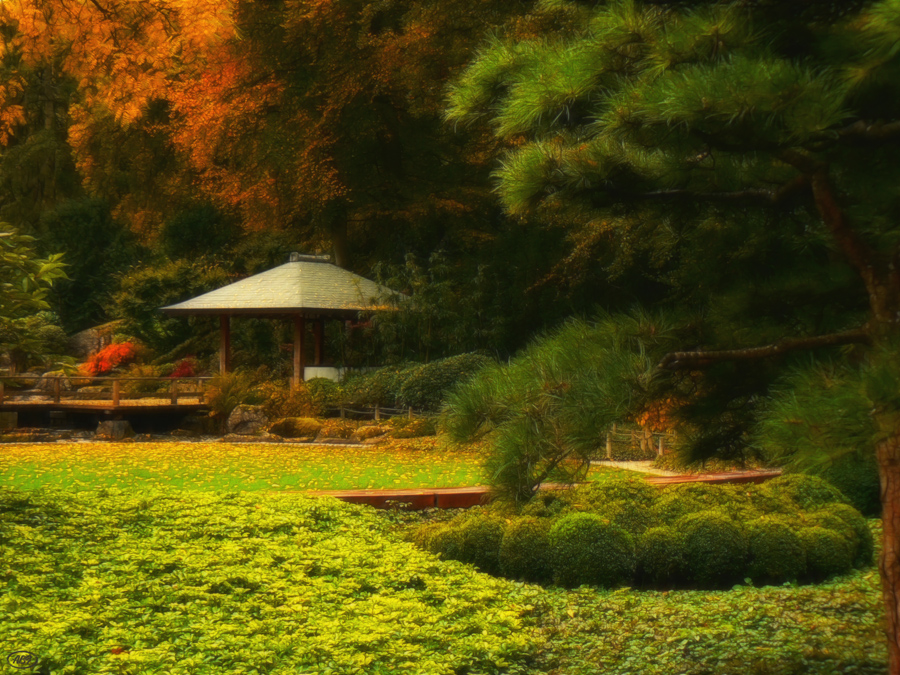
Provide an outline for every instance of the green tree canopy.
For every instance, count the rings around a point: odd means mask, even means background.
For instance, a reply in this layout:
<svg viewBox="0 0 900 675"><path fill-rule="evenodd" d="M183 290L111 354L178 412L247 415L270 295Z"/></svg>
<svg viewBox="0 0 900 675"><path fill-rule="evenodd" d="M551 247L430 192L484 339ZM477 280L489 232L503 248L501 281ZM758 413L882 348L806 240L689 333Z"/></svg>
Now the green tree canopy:
<svg viewBox="0 0 900 675"><path fill-rule="evenodd" d="M680 346L661 358L657 368L684 397L681 412L719 427L719 433L706 437L707 450L748 442L755 410L775 377L802 350L848 360L874 421L865 443L878 457L885 514L885 588L900 589L900 531L893 524L900 511L900 306L900 167L895 160L900 136L900 2L894 0L839 2L667 2L612 0L592 6L555 0L539 3L550 28L540 37L499 36L491 39L451 89L448 118L457 123L487 122L507 147L496 172L497 192L506 212L564 222L577 231L575 261L606 265L610 273L637 261L671 288L667 303L702 318ZM893 672L900 672L900 603L887 592ZM799 413L798 406L772 405L768 411ZM814 406L821 397L798 397ZM760 425L760 440L772 425ZM805 420L816 418L807 404Z"/></svg>

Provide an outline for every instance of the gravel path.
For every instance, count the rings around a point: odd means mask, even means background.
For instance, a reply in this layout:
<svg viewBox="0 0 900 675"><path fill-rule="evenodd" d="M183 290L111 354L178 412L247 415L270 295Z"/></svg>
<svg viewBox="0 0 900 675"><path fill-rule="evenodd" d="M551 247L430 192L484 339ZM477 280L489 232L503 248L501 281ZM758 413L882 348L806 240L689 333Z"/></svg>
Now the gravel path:
<svg viewBox="0 0 900 675"><path fill-rule="evenodd" d="M675 476L682 475L678 472L655 468L653 464L652 460L638 461L595 460L590 463L594 466L601 466L624 469L648 474L664 476Z"/></svg>

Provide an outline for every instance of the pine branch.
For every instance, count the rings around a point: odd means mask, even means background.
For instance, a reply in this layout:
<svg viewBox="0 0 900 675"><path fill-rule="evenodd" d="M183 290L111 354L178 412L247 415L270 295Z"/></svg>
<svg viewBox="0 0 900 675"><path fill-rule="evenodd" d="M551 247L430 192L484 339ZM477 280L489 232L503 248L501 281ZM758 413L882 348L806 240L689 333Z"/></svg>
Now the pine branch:
<svg viewBox="0 0 900 675"><path fill-rule="evenodd" d="M862 119L837 131L839 137L843 139L874 141L882 141L887 140L900 139L900 121L886 122L881 121L873 122L863 120Z"/></svg>
<svg viewBox="0 0 900 675"><path fill-rule="evenodd" d="M619 199L623 201L675 201L680 200L735 203L747 203L777 205L801 189L809 185L809 181L806 176L802 175L774 190L764 189L749 189L726 192L701 192L689 190L676 189L637 193L609 190Z"/></svg>
<svg viewBox="0 0 900 675"><path fill-rule="evenodd" d="M730 350L674 352L666 355L658 364L658 368L672 370L702 368L721 361L752 360L777 356L800 349L811 349L849 344L870 344L871 340L866 327L837 333L801 338L787 338L772 344L758 347Z"/></svg>

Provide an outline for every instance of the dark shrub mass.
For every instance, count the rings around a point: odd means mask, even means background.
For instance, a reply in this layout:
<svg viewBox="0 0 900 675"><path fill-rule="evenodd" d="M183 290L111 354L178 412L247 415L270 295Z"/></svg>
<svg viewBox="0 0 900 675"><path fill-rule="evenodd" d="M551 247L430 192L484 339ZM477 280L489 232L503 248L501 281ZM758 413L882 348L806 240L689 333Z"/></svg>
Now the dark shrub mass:
<svg viewBox="0 0 900 675"><path fill-rule="evenodd" d="M608 587L620 585L631 578L634 570L635 556L633 540L625 531L611 524L599 515L587 513L575 513L563 517L550 529L549 538L553 559L554 581L560 585L570 587L586 584Z"/></svg>
<svg viewBox="0 0 900 675"><path fill-rule="evenodd" d="M802 576L806 569L806 556L802 540L789 524L776 516L766 516L748 524L747 528L749 551L749 563L746 574L755 582L770 583L780 583L791 580L795 580Z"/></svg>
<svg viewBox="0 0 900 675"><path fill-rule="evenodd" d="M741 578L746 569L747 551L747 541L740 527L731 519L718 511L704 511L686 516L677 522L676 527L682 532L685 539L685 557L686 575L688 579L702 586L717 586L729 584Z"/></svg>
<svg viewBox="0 0 900 675"><path fill-rule="evenodd" d="M500 545L499 560L500 569L503 575L510 578L534 582L549 582L552 578L552 570L549 540L550 520L532 517L524 517L516 520L506 528Z"/></svg>

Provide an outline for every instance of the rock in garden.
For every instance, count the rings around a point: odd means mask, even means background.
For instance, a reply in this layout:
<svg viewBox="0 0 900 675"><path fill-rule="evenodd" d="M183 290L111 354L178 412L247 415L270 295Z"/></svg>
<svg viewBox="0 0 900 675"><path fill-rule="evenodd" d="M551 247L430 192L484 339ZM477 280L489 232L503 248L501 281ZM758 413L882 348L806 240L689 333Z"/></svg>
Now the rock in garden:
<svg viewBox="0 0 900 675"><path fill-rule="evenodd" d="M127 420L111 420L101 422L95 434L95 439L108 440L121 440L134 437L135 433L130 424Z"/></svg>
<svg viewBox="0 0 900 675"><path fill-rule="evenodd" d="M281 419L275 422L269 429L270 433L286 438L295 438L316 437L323 425L321 422L313 418L301 417L290 417Z"/></svg>
<svg viewBox="0 0 900 675"><path fill-rule="evenodd" d="M239 405L232 412L227 421L226 429L229 434L244 435L250 435L257 434L265 430L269 420L260 406L244 405Z"/></svg>

